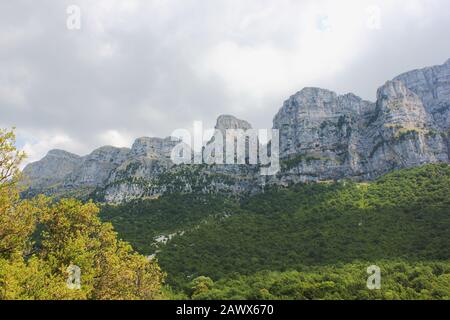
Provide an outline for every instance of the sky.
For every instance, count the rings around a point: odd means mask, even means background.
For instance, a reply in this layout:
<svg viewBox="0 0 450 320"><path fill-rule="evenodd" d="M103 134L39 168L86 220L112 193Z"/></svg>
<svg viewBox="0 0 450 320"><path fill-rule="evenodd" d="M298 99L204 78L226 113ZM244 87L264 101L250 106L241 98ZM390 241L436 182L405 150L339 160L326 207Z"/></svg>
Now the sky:
<svg viewBox="0 0 450 320"><path fill-rule="evenodd" d="M194 121L202 121L205 127L213 127L219 114L231 114L250 122L256 129L272 128L272 120L284 101L304 87L321 87L343 94L351 92L374 102L377 88L400 73L410 70L444 63L450 56L450 2L446 0L371 0L312 1L290 0L142 0L0 0L0 128L16 127L19 147L28 153L28 162L39 160L51 149L57 148L84 155L103 145L130 147L135 139L142 136L168 137L175 129L192 128Z"/></svg>

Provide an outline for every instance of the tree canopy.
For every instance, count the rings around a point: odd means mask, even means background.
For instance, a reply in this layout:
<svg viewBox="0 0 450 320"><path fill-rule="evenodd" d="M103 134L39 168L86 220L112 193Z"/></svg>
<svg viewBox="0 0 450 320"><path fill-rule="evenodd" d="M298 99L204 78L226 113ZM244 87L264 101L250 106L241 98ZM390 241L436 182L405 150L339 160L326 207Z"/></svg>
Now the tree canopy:
<svg viewBox="0 0 450 320"><path fill-rule="evenodd" d="M117 238L117 234L110 223L104 223L98 218L99 208L92 202L85 203L72 199L63 199L58 201L42 196L27 200L20 199L20 164L24 157L23 153L17 151L14 145L15 139L13 131L0 130L0 299L155 299L162 298L162 286L165 275L154 260L150 260L134 251L130 244ZM80 270L79 279L80 287L73 287L69 285L73 275L71 269L74 265Z"/></svg>

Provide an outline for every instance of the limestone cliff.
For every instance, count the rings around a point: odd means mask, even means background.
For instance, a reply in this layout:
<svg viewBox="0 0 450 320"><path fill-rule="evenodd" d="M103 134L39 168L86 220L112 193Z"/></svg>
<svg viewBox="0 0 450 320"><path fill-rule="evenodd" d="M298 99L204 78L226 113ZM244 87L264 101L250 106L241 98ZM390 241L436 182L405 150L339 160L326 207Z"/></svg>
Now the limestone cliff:
<svg viewBox="0 0 450 320"><path fill-rule="evenodd" d="M449 163L450 93L450 60L443 65L407 72L387 82L378 89L376 102L365 101L353 94L340 95L328 90L317 88L305 88L289 98L274 117L273 128L280 131L280 146L281 172L274 176L261 177L257 166L245 165L174 165L170 159L171 150L179 142L169 138L138 138L130 149L125 148L103 147L84 157L57 150L50 151L44 159L26 166L24 173L31 185L29 195L43 192L51 194L62 194L84 189L87 196L110 202L118 202L145 197L156 197L167 192L216 192L234 194L261 192L263 186L269 184L286 185L301 182L344 179L369 180L396 169L440 162ZM250 123L227 114L219 117L215 128L223 133L228 129L251 129ZM215 142L212 138L207 145Z"/></svg>

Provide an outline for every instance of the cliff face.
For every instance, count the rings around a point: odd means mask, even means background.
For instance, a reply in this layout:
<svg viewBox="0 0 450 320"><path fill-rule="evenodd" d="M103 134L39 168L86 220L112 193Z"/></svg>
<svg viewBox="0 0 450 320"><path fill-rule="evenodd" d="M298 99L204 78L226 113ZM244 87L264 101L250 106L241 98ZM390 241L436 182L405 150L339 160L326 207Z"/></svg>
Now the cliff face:
<svg viewBox="0 0 450 320"><path fill-rule="evenodd" d="M442 65L411 71L400 75L394 79L403 83L406 87L417 95L422 101L427 113L431 115L434 121L434 124L440 129L445 131L449 129L450 125L450 59Z"/></svg>
<svg viewBox="0 0 450 320"><path fill-rule="evenodd" d="M358 145L370 120L374 116L375 104L363 100L352 94L339 96L333 92L317 88L305 88L287 100L274 119L274 128L280 130L280 158L284 159L281 180L285 182L292 181L297 182L304 181L338 179L345 177L357 176L365 173L361 157L358 149Z"/></svg>
<svg viewBox="0 0 450 320"><path fill-rule="evenodd" d="M61 150L51 150L44 158L37 162L28 165L23 171L23 173L26 178L26 183L31 185L32 188L37 189L44 189L49 187L54 184L60 183L65 177L74 171L81 162L81 158L77 155Z"/></svg>
<svg viewBox="0 0 450 320"><path fill-rule="evenodd" d="M374 178L385 173L399 168L416 166L427 163L449 162L448 132L450 120L450 65L449 61L443 65L409 72L399 76L379 88L377 92L377 101L373 103L365 101L351 94L339 96L330 91L316 88L305 88L285 102L282 108L274 119L274 128L280 129L281 157L285 159L285 168L278 178L282 183L347 178L353 178L361 180Z"/></svg>
<svg viewBox="0 0 450 320"><path fill-rule="evenodd" d="M367 169L371 176L371 178L395 169L416 166L427 163L448 162L449 158L447 142L448 133L441 128L434 119L434 114L427 109L422 99L402 82L395 80L387 83L378 90L377 98L376 116L375 120L368 128L361 151L369 155L368 160L369 165Z"/></svg>
<svg viewBox="0 0 450 320"><path fill-rule="evenodd" d="M50 151L42 160L27 166L24 171L31 184L32 195L38 192L60 193L86 188L105 201L120 202L142 197L153 197L168 192L217 192L237 194L245 192L259 192L262 184L286 184L309 181L348 179L363 180L372 179L395 169L439 162L449 163L450 93L450 60L443 65L407 72L386 83L378 89L376 102L365 101L353 94L340 95L320 88L305 88L288 99L274 118L272 127L280 131L280 145L281 171L275 176L261 177L257 166L243 165L174 165L170 159L171 150L178 142L168 138L141 138L136 140L131 149L108 147L102 147L84 158L59 150ZM227 115L218 117L216 128L223 133L226 129L250 129L251 125L245 121ZM213 138L208 144L215 143Z"/></svg>

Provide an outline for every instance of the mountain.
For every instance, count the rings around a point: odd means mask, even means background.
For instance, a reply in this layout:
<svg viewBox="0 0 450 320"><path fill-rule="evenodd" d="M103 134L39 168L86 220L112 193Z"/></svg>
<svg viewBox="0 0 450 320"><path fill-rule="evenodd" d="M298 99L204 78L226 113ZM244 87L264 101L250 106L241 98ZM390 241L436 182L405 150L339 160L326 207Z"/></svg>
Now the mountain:
<svg viewBox="0 0 450 320"><path fill-rule="evenodd" d="M407 72L387 82L378 89L376 102L365 101L353 94L338 95L331 91L318 88L305 88L288 99L274 118L272 127L280 132L280 146L281 171L273 176L261 176L258 165L175 165L170 159L171 149L180 142L170 138L141 138L136 140L131 149L110 147L102 147L83 157L52 149L42 160L28 165L24 170L24 175L29 178L29 188L25 195L40 193L56 195L74 195L109 202L123 202L138 198L153 198L172 192L193 193L258 194L268 185L289 185L301 182L349 179L360 181L372 180L396 169L415 167L430 163L450 163L450 152L450 59L442 65ZM228 129L251 129L250 123L228 115L218 117L216 129L223 132Z"/></svg>
<svg viewBox="0 0 450 320"><path fill-rule="evenodd" d="M59 183L67 176L73 172L81 161L81 157L77 155L61 150L51 150L43 159L30 165L25 168L24 173L29 180L32 186L37 189L44 188L48 188L55 184Z"/></svg>

